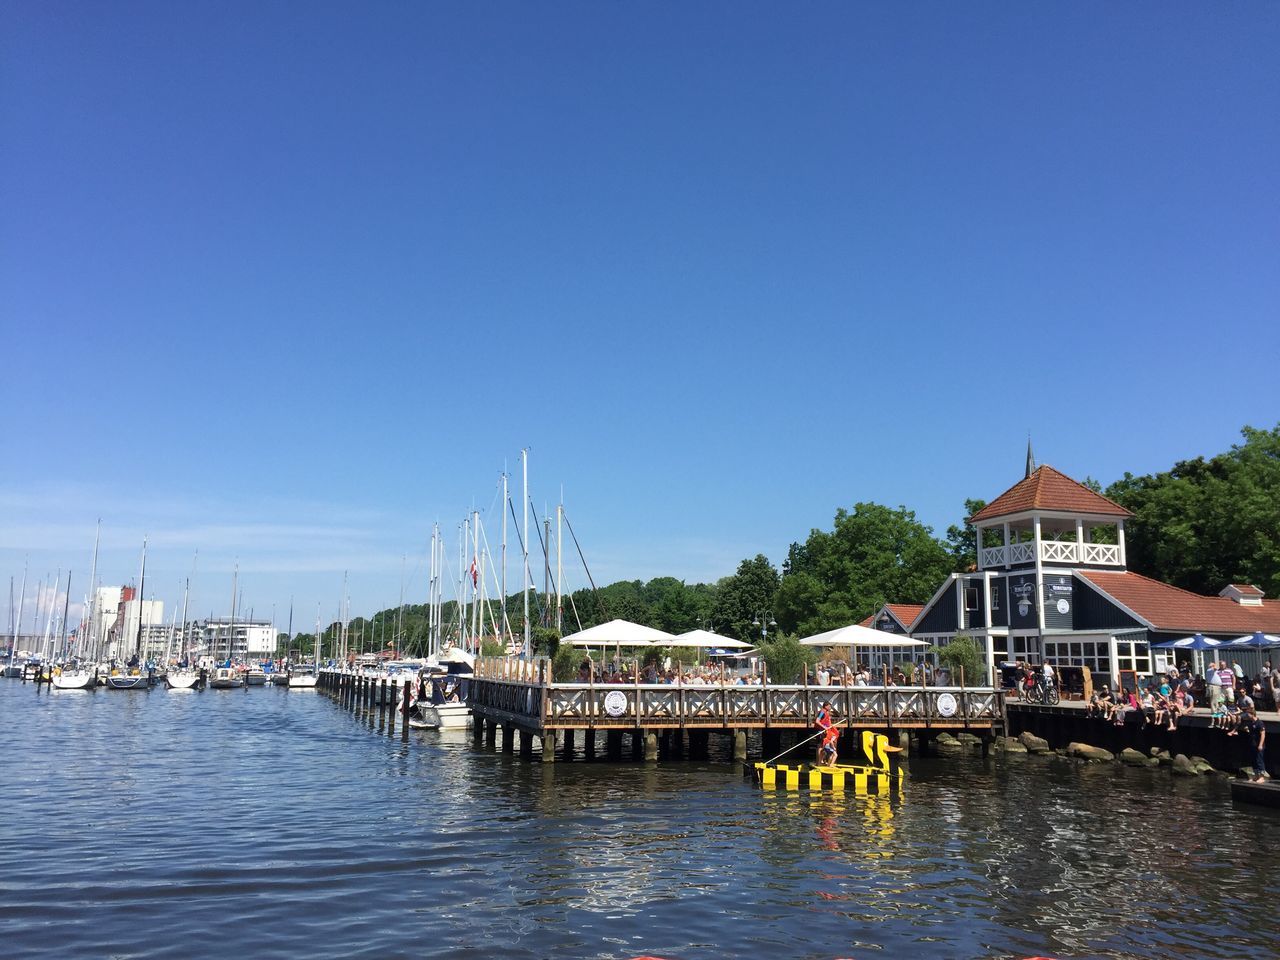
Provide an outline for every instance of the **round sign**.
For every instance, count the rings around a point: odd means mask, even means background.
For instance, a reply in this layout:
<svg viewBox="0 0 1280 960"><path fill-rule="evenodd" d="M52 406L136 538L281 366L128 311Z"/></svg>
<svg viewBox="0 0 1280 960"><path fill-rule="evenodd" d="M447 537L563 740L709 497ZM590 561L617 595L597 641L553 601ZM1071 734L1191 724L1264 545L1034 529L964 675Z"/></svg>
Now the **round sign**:
<svg viewBox="0 0 1280 960"><path fill-rule="evenodd" d="M1070 603L1065 599L1059 599L1057 602L1056 607L1059 614L1067 614L1070 609Z"/></svg>
<svg viewBox="0 0 1280 960"><path fill-rule="evenodd" d="M951 717L955 715L957 708L957 702L955 696L950 693L942 693L937 696L936 704L939 715L945 718Z"/></svg>
<svg viewBox="0 0 1280 960"><path fill-rule="evenodd" d="M615 690L607 693L604 699L604 709L607 715L611 717L619 717L623 715L627 712L628 701L626 695L620 691Z"/></svg>

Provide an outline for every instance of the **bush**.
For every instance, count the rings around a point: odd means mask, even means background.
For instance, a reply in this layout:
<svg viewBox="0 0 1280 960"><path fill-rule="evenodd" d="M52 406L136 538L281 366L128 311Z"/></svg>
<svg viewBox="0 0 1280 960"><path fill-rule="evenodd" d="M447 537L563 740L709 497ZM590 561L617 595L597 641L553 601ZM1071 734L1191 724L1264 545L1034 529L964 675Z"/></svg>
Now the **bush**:
<svg viewBox="0 0 1280 960"><path fill-rule="evenodd" d="M940 665L950 671L952 683L959 684L962 668L966 685L981 685L987 682L986 660L985 651L969 636L960 633L948 645L931 647L929 651L936 654Z"/></svg>
<svg viewBox="0 0 1280 960"><path fill-rule="evenodd" d="M798 682L803 671L817 662L819 654L816 649L801 645L796 638L784 635L776 635L774 639L761 643L758 648L761 656L766 663L769 682L786 684Z"/></svg>
<svg viewBox="0 0 1280 960"><path fill-rule="evenodd" d="M502 657L506 656L507 650L506 645L501 642L493 640L482 640L480 651L480 656L487 657Z"/></svg>
<svg viewBox="0 0 1280 960"><path fill-rule="evenodd" d="M535 655L554 658L559 650L561 635L555 628L539 626L533 628L531 632L531 644Z"/></svg>
<svg viewBox="0 0 1280 960"><path fill-rule="evenodd" d="M588 654L571 646L562 646L557 649L551 661L552 677L555 682L570 682L576 679L581 664L589 658Z"/></svg>

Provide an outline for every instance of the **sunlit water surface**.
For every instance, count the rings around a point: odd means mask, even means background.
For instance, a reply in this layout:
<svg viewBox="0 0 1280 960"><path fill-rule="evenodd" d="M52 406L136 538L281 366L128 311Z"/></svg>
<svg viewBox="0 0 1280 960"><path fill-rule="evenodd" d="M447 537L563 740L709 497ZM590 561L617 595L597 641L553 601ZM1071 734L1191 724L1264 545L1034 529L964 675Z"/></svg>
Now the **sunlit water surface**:
<svg viewBox="0 0 1280 960"><path fill-rule="evenodd" d="M318 693L265 688L242 691L38 691L17 681L0 679L0 726L6 732L0 798L7 825L0 848L0 956L147 957L630 957L645 953L681 960L720 957L1131 957L1234 958L1280 955L1275 913L1280 817L1234 805L1220 780L1176 780L1165 771L1081 766L1059 760L912 760L901 801L760 791L725 763L538 763L473 748L468 734L414 731L407 745Z"/></svg>

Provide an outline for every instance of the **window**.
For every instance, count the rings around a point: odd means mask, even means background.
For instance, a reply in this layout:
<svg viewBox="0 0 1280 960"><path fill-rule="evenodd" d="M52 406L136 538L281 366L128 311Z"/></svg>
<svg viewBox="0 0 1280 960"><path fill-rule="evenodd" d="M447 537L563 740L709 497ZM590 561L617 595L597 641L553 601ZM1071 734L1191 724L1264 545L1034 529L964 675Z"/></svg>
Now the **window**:
<svg viewBox="0 0 1280 960"><path fill-rule="evenodd" d="M965 588L965 611L976 611L980 609L979 602L979 589L972 587Z"/></svg>

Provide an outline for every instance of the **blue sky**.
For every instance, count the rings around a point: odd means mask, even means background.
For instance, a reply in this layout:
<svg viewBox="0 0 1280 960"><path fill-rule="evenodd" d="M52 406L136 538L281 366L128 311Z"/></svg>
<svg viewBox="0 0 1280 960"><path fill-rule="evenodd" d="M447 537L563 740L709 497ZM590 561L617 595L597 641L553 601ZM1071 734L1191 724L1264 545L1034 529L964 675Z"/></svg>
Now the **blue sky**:
<svg viewBox="0 0 1280 960"><path fill-rule="evenodd" d="M780 561L787 545L859 499L907 505L941 534L970 497L992 497L1019 478L1028 431L1043 462L1104 482L1228 448L1242 425L1275 426L1280 290L1280 8L1273 4L772 4L6 3L0 7L0 364L8 467L0 481L0 573L37 578L70 565L86 581L95 519L104 519L103 578L133 579L143 533L152 536L148 582L171 603L199 548L195 609L224 613L238 556L246 608L336 612L346 569L356 614L397 603L406 555L410 596L420 599L431 522L453 529L474 505L497 543L497 476L527 446L538 509L560 493L598 581L663 575L715 580L758 551Z"/></svg>

